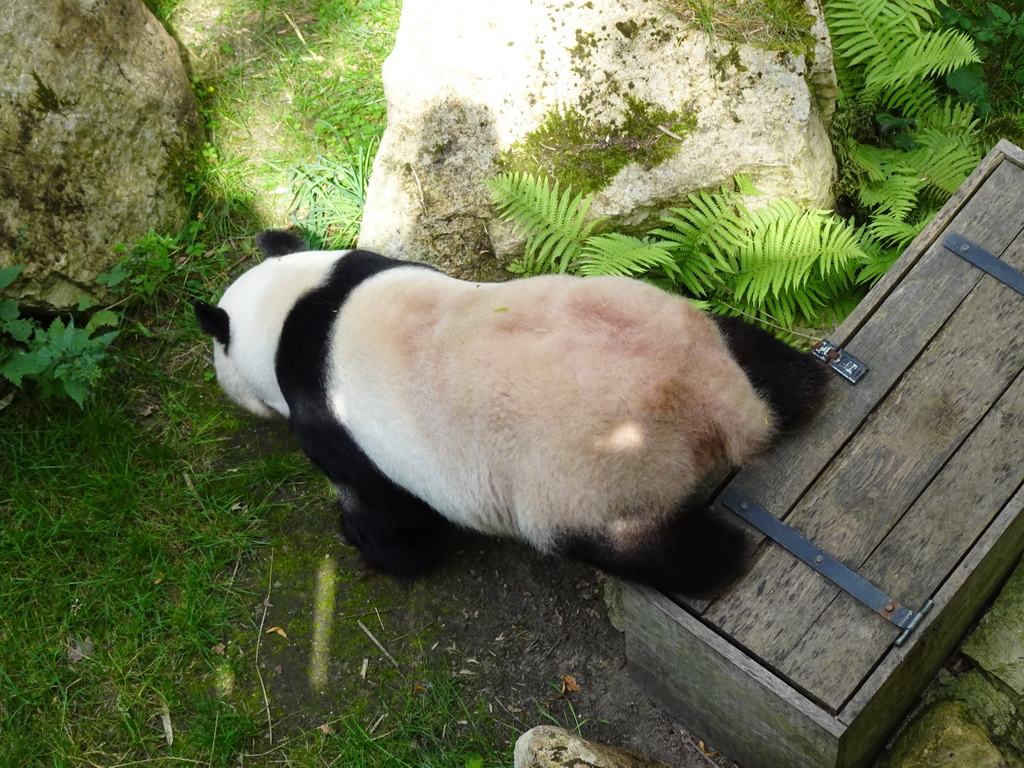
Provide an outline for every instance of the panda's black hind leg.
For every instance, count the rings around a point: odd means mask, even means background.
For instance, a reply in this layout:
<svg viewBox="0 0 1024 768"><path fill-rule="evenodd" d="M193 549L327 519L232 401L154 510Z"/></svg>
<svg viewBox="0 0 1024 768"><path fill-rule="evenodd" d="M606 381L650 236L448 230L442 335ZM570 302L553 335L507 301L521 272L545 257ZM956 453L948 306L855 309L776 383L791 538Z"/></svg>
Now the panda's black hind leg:
<svg viewBox="0 0 1024 768"><path fill-rule="evenodd" d="M568 533L561 535L555 547L559 554L595 566L608 574L644 584L666 592L675 592L702 598L717 596L749 567L749 541L742 532L705 505L683 504L669 520L651 529L641 540L617 545L612 537L602 532Z"/></svg>
<svg viewBox="0 0 1024 768"><path fill-rule="evenodd" d="M820 406L830 373L824 363L809 352L800 352L761 328L736 317L716 315L712 317L725 337L730 350L754 387L764 394L776 415L780 432L787 432L798 426L812 416Z"/></svg>
<svg viewBox="0 0 1024 768"><path fill-rule="evenodd" d="M427 504L397 489L389 498L357 496L341 501L340 527L345 540L356 548L365 562L372 567L400 579L415 579L436 567L445 554L450 532L450 524Z"/></svg>

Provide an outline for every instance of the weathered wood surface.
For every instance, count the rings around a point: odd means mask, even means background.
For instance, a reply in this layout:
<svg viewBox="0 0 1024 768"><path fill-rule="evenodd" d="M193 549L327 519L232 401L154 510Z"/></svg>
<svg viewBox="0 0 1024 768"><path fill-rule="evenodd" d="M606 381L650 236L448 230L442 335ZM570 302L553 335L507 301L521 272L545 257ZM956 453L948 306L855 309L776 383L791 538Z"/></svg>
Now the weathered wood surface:
<svg viewBox="0 0 1024 768"><path fill-rule="evenodd" d="M1024 298L989 278L979 283L893 391L852 438L787 518L827 551L839 553L846 564L858 570L888 532L893 529L1024 366ZM774 546L759 567L762 575L786 587L787 610L760 622L752 632L740 633L724 617L718 625L835 710L872 665L885 645L863 646L874 623L867 608L848 626L851 647L860 650L853 657L841 655L841 646L814 629L822 622L823 610L840 591L810 568L795 567L791 554ZM949 548L945 518L962 512L939 507L933 519L922 521L921 549L911 553L910 566L924 576L931 558ZM1016 468L1010 486L989 515L1002 506L1019 484L1021 468ZM930 596L944 572L918 585L918 591ZM851 682L845 689L837 686L840 677ZM1004 434L1010 443L1017 442L1014 435ZM857 658L865 661L854 669Z"/></svg>
<svg viewBox="0 0 1024 768"><path fill-rule="evenodd" d="M858 572L912 609L917 609L945 579L995 515L1024 480L1024 376L1018 375L1014 384L881 543ZM832 710L838 709L855 690L900 630L872 615L870 611L844 592L829 589L834 599L778 663L778 669L818 695ZM1024 318L1024 300L1020 300L1022 321ZM1020 356L1024 344L1014 351Z"/></svg>
<svg viewBox="0 0 1024 768"><path fill-rule="evenodd" d="M847 345L848 351L866 362L871 369L856 387L836 377L830 382L822 412L804 429L778 444L760 460L747 465L734 481L741 492L764 494L758 501L777 516L790 509L802 493L807 478L817 476L907 368L966 294L982 279L983 272L949 253L934 238L922 255L909 250L897 262L919 263L870 317L862 321L855 339L848 340L848 319L833 336ZM988 180L953 219L952 229L995 253L1001 253L1020 231L1020 192L1024 171L1005 161L992 172Z"/></svg>
<svg viewBox="0 0 1024 768"><path fill-rule="evenodd" d="M686 713L685 722L690 729L713 744L728 745L728 756L741 764L783 766L787 768L817 768L835 764L839 740L846 726L822 712L818 707L661 594L647 588L624 585L625 630L630 673L650 695L671 711Z"/></svg>
<svg viewBox="0 0 1024 768"><path fill-rule="evenodd" d="M1010 500L935 595L935 607L903 648L891 647L853 698L839 714L838 720L848 726L841 743L839 765L854 768L865 765L882 747L903 714L908 711L941 664L947 659L983 604L995 591L1018 561L1024 542L1024 487Z"/></svg>
<svg viewBox="0 0 1024 768"><path fill-rule="evenodd" d="M686 610L654 591L630 588L625 595L627 648L631 670L652 695L741 764L765 768L814 766L860 768L871 760L1024 548L1024 298L941 246L947 232L956 232L1020 269L1024 264L1024 150L1001 141L831 339L872 367L856 387L836 377L830 384L825 411L813 424L734 477L730 482L911 609L932 596L936 606L901 649L890 644L899 631L763 536L752 572L730 593L714 602L680 601Z"/></svg>
<svg viewBox="0 0 1024 768"><path fill-rule="evenodd" d="M867 377L854 388L837 378L832 384L826 412L803 434L778 451L744 470L732 483L854 569L863 566L1024 366L1024 303L1021 296L944 249L938 237L847 346L872 367ZM824 633L841 629L827 618L814 637L803 638L827 612L840 590L776 545L762 547L751 575L704 612L705 618L835 711L868 673L895 627L868 648L863 643L876 632L863 619L867 609L845 630L851 644L864 652L856 660L840 656ZM1024 248L1009 247L1024 227L1020 190L1024 188L1024 170L1005 162L991 172L985 185L964 205L948 227L1020 267L1024 260ZM925 564L950 546L940 507L932 520L921 523L929 533L911 562ZM931 572L929 582L917 584L917 593L931 594L944 573ZM852 603L836 615L857 613Z"/></svg>

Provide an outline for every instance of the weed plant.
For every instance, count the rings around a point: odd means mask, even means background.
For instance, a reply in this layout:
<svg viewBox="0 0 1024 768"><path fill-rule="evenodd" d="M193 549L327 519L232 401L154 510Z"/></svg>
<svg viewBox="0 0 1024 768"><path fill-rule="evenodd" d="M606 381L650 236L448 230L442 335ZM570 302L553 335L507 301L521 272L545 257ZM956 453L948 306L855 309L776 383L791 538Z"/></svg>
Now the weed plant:
<svg viewBox="0 0 1024 768"><path fill-rule="evenodd" d="M1024 12L1019 3L970 0L952 0L937 7L944 26L964 32L973 39L981 59L980 63L969 65L951 73L946 78L946 86L965 102L975 105L978 114L983 120L982 129L989 141L1004 137L1024 144Z"/></svg>

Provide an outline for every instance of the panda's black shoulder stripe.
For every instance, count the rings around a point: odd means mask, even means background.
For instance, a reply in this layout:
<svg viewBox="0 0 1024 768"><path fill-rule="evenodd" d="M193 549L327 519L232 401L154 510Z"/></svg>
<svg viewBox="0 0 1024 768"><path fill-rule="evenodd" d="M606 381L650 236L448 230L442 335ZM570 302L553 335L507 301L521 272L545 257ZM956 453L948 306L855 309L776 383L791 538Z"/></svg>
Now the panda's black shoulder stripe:
<svg viewBox="0 0 1024 768"><path fill-rule="evenodd" d="M435 269L428 265L390 258L370 251L354 250L339 258L326 282L303 296L293 307L284 323L276 357L275 366L279 385L293 415L298 411L301 419L305 409L311 407L318 410L326 400L324 392L328 347L331 330L338 311L355 288L368 279L390 269L413 266L428 269Z"/></svg>
<svg viewBox="0 0 1024 768"><path fill-rule="evenodd" d="M346 511L343 528L349 541L359 543L362 532L371 531L381 542L378 551L364 542L364 552L373 563L394 572L412 576L425 568L436 553L432 548L422 549L424 542L436 540L445 520L423 502L398 486L381 472L332 413L326 392L326 377L330 336L338 311L355 288L368 279L390 269L409 266L434 269L427 265L397 260L357 249L339 258L326 282L301 298L286 318L277 352L276 369L280 387L289 405L289 423L303 451L334 484L347 486L357 498L354 508Z"/></svg>

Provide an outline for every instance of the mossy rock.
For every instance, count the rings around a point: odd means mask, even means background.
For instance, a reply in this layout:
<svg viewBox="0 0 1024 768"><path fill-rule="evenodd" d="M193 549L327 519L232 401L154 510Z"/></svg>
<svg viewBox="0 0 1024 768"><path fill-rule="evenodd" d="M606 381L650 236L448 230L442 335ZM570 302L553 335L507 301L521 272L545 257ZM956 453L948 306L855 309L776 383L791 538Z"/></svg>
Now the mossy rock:
<svg viewBox="0 0 1024 768"><path fill-rule="evenodd" d="M885 768L1022 768L1024 764L1012 756L1007 757L993 743L986 728L965 702L948 700L939 702L921 712L900 736L892 753L885 764Z"/></svg>
<svg viewBox="0 0 1024 768"><path fill-rule="evenodd" d="M997 598L990 611L983 617L978 626L963 646L963 653L976 662L986 673L1018 697L1024 696L1024 566L1018 566Z"/></svg>

